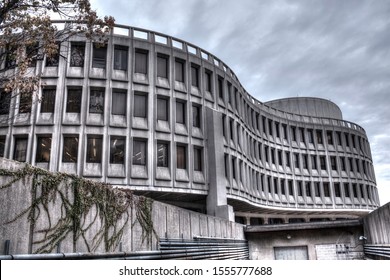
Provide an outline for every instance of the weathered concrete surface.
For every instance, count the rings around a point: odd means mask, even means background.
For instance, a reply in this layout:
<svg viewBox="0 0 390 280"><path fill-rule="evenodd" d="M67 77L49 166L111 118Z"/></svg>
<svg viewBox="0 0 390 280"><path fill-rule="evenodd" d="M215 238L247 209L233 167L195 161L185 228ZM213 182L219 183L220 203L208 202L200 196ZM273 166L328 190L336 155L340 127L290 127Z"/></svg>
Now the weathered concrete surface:
<svg viewBox="0 0 390 280"><path fill-rule="evenodd" d="M363 242L359 240L359 236L364 232L362 226L348 226L350 227L313 229L297 230L285 230L275 231L253 232L247 233L247 237L249 244L249 249L250 259L257 260L275 260L275 248L286 247L307 246L308 255L308 259L312 260L323 259L329 260L358 259L363 258Z"/></svg>
<svg viewBox="0 0 390 280"><path fill-rule="evenodd" d="M372 212L363 219L364 227L364 235L367 239L367 244L390 244L390 203L383 206Z"/></svg>
<svg viewBox="0 0 390 280"><path fill-rule="evenodd" d="M136 218L136 207L130 207L126 213L130 217L118 246L111 251L116 253L121 250L127 252L136 251L157 250L158 238L181 238L190 239L195 236L244 239L244 226L227 220L190 211L177 207L155 201L153 201L151 214L155 233L149 241L142 239L142 229ZM32 204L32 180L20 180L8 188L0 189L0 255L4 253L6 239L10 241L10 249L9 254L26 254L34 252L41 244L33 244L46 237L39 231L49 227L48 219L45 211L41 211L32 233L26 214L10 224L6 223ZM92 249L96 252L106 252L103 243L95 248L88 248L81 237L75 243L71 232L62 242L51 251L68 253L75 252L87 252ZM52 226L61 218L62 207L58 196L53 203L48 203ZM94 237L101 228L101 224L98 219L84 234L85 239L91 244ZM12 170L23 168L24 164L0 158L0 166ZM96 210L93 206L82 220L86 227L95 219ZM7 176L0 176L0 187L11 179ZM118 223L118 228L126 222L126 214ZM68 189L67 196L72 197L72 189Z"/></svg>

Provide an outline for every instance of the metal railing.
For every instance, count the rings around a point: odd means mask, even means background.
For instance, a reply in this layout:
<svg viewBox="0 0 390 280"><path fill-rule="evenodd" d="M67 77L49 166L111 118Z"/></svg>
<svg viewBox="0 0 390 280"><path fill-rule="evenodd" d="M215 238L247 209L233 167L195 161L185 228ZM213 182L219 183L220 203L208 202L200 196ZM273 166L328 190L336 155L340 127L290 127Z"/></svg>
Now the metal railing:
<svg viewBox="0 0 390 280"><path fill-rule="evenodd" d="M60 253L38 254L0 255L0 260L84 260L101 259L124 260L161 260L166 259L185 260L208 259L212 260L219 259L233 259L237 260L249 258L249 250L247 241L243 240L194 238L193 240L175 239L161 239L159 243L159 251L153 251L126 252L106 253Z"/></svg>
<svg viewBox="0 0 390 280"><path fill-rule="evenodd" d="M372 257L382 259L386 259L390 260L390 244L365 244L364 247L364 254L369 257Z"/></svg>

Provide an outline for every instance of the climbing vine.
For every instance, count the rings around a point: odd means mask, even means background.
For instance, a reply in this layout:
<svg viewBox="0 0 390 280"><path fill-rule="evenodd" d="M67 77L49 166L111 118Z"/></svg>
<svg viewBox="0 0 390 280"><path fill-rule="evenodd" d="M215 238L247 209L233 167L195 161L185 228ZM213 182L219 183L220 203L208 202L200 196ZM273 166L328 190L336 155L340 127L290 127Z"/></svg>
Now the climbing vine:
<svg viewBox="0 0 390 280"><path fill-rule="evenodd" d="M115 188L106 183L89 180L73 175L62 173L54 173L26 164L24 168L14 171L0 169L0 176L10 177L7 183L0 186L0 190L12 187L17 181L32 179L31 191L32 199L31 205L4 223L9 224L14 222L26 215L29 222L34 231L39 237L33 243L36 247L34 253L50 253L62 241L69 238L73 238L73 245L80 241L86 245L88 252L93 252L103 243L106 251L112 251L117 247L131 218L130 209L135 209L135 219L132 224L133 227L138 221L142 229L142 243L147 239L148 244L156 233L154 229L151 212L152 208L152 200L144 197L134 196L130 190ZM37 229L37 223L42 215L46 216L46 227L42 229ZM94 232L91 238L90 232Z"/></svg>

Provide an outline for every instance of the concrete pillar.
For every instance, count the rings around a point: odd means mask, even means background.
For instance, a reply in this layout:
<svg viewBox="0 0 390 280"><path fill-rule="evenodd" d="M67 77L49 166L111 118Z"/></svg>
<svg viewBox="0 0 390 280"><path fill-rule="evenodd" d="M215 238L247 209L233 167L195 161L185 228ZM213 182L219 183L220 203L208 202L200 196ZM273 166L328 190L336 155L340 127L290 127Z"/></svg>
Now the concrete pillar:
<svg viewBox="0 0 390 280"><path fill-rule="evenodd" d="M224 165L223 129L222 124L222 114L210 108L206 107L205 106L207 123L207 155L208 163L209 191L207 199L207 214L210 215L234 221L234 217L233 208L227 204L226 188L225 184Z"/></svg>

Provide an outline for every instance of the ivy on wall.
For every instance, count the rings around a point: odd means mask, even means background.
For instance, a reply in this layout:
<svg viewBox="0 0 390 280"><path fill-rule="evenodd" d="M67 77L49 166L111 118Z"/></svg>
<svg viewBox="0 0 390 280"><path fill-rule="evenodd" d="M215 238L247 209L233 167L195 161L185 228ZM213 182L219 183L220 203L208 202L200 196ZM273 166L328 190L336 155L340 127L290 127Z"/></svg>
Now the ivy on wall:
<svg viewBox="0 0 390 280"><path fill-rule="evenodd" d="M142 243L147 239L148 244L156 233L153 226L152 215L152 200L144 197L136 196L129 190L115 188L105 183L85 179L77 176L64 173L54 173L26 164L24 168L14 171L0 168L0 176L10 177L7 183L0 186L0 191L9 188L21 180L32 180L31 188L32 204L4 224L10 224L26 216L34 232L40 238L34 238L33 244L36 248L33 253L51 253L61 241L71 238L75 248L77 242L81 241L86 245L88 252L93 252L103 244L106 252L113 251L119 244L131 217L131 211L135 212L135 219L132 224L132 228L138 222L142 229ZM37 229L37 223L39 219L44 219L47 226L42 229Z"/></svg>

